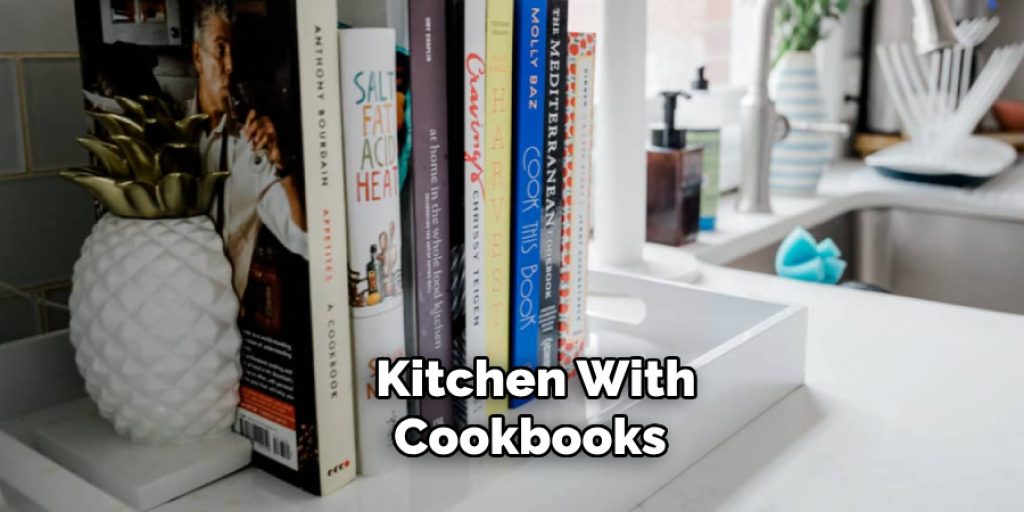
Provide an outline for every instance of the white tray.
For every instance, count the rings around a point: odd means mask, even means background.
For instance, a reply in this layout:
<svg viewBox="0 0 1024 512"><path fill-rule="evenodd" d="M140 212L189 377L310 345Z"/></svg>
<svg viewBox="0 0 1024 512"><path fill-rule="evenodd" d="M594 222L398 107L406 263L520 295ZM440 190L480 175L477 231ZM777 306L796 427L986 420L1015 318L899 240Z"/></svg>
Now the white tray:
<svg viewBox="0 0 1024 512"><path fill-rule="evenodd" d="M538 422L566 421L580 425L605 421L613 414L626 413L635 424L659 423L668 427L668 455L656 459L574 458L512 459L418 458L390 473L370 478L361 478L333 495L319 500L256 469L249 468L156 509L164 512L200 510L432 510L624 510L634 507L803 382L806 309L715 293L687 285L607 272L590 272L591 297L590 313L592 340L587 356L630 356L661 357L677 354L697 371L699 397L694 400L644 400L584 401L577 382L571 382L569 400L535 401L515 412L534 414ZM33 499L48 490L18 487L25 479L10 478L19 471L0 460L0 486L6 485ZM0 454L4 444L18 441L0 435Z"/></svg>

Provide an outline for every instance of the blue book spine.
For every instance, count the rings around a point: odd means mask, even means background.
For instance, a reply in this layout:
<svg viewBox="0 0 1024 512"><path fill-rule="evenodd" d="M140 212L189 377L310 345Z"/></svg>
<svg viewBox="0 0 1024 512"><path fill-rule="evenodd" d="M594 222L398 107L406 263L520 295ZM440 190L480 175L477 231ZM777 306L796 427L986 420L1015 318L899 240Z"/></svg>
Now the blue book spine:
<svg viewBox="0 0 1024 512"><path fill-rule="evenodd" d="M513 283L511 302L511 362L513 367L536 368L538 363L541 256L540 248L543 210L545 84L547 44L547 0L519 0L515 2L513 123L514 127L513 230L512 257ZM510 407L519 407L531 399L510 399Z"/></svg>

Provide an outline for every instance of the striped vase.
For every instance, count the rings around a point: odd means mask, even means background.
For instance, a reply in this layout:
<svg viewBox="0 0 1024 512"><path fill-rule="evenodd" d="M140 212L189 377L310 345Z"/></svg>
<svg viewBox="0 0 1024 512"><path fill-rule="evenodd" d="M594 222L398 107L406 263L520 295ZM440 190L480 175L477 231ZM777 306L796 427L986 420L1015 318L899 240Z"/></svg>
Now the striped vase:
<svg viewBox="0 0 1024 512"><path fill-rule="evenodd" d="M791 131L787 137L774 145L770 166L770 184L773 193L792 195L814 195L823 172L832 158L831 138L826 134ZM826 117L825 107L820 91L815 58L813 52L787 52L773 70L769 86L777 111L792 121L823 122Z"/></svg>

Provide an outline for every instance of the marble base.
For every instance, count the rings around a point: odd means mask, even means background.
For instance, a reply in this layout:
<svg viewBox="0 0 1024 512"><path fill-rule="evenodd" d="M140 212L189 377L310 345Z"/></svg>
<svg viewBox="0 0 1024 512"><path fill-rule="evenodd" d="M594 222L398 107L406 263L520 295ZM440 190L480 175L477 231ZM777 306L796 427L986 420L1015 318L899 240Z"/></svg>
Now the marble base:
<svg viewBox="0 0 1024 512"><path fill-rule="evenodd" d="M189 444L172 446L159 446L136 444L117 435L112 426L94 411L40 426L34 430L34 443L36 449L62 466L118 499L139 510L148 510L195 490L244 467L250 462L252 447L248 439L232 433L216 438Z"/></svg>

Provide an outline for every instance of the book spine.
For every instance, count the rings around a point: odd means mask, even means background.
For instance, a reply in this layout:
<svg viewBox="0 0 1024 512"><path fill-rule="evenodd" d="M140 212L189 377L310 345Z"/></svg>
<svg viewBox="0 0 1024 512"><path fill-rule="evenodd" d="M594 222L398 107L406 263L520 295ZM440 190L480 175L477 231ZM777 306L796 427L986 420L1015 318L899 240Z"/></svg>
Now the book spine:
<svg viewBox="0 0 1024 512"><path fill-rule="evenodd" d="M485 149L484 196L485 206L484 241L486 304L485 322L487 353L492 366L509 369L510 264L511 212L512 69L514 0L487 0L486 67L485 77L487 122L485 128ZM488 400L487 409L488 415L507 411L507 400Z"/></svg>
<svg viewBox="0 0 1024 512"><path fill-rule="evenodd" d="M562 180L564 149L565 98L564 87L566 72L565 60L568 35L568 0L549 0L547 24L547 70L545 87L545 124L544 210L542 216L541 257L541 289L539 321L540 335L538 364L543 367L554 366L557 362L556 358L559 336L558 325L560 301L562 217Z"/></svg>
<svg viewBox="0 0 1024 512"><path fill-rule="evenodd" d="M464 218L465 205L464 168L464 132L463 114L464 110L463 68L463 17L464 13L463 0L449 0L446 25L447 31L448 126L449 132L449 208L451 279L450 291L452 308L452 367L465 367L466 289L464 275L466 252ZM455 425L466 425L466 399L454 399L453 404L455 409L453 413Z"/></svg>
<svg viewBox="0 0 1024 512"><path fill-rule="evenodd" d="M341 145L340 93L335 85L339 79L339 62L336 35L337 16L335 2L328 0L295 2L297 26L303 158L305 169L312 170L305 179L308 220L310 290L313 342L313 367L317 449L320 494L327 494L350 482L356 475L356 456L349 308L340 270L333 262L347 260L346 235L345 189ZM311 433L298 432L300 438Z"/></svg>
<svg viewBox="0 0 1024 512"><path fill-rule="evenodd" d="M464 125L463 178L465 199L464 212L465 246L465 293L466 315L464 360L466 365L471 365L476 357L487 357L485 295L484 220L486 216L484 193L484 170L486 165L484 143L487 116L486 107L486 48L487 0L464 0L463 11L463 48L462 69L464 100ZM487 420L486 401L469 397L466 401L466 422L481 425Z"/></svg>
<svg viewBox="0 0 1024 512"><path fill-rule="evenodd" d="M446 0L409 0L412 146L411 162L413 205L415 256L416 324L417 356L440 360L442 367L450 368L452 359L451 326L448 161L446 31ZM420 404L419 412L431 425L452 424L453 404L450 398L424 398Z"/></svg>
<svg viewBox="0 0 1024 512"><path fill-rule="evenodd" d="M542 179L544 168L544 84L546 73L547 0L520 0L515 4L514 84L514 159L512 267L513 284L511 319L511 363L513 367L536 368L538 361L540 289L540 257L541 216L543 209ZM518 407L529 400L511 399L510 407Z"/></svg>
<svg viewBox="0 0 1024 512"><path fill-rule="evenodd" d="M563 181L563 217L561 295L559 354L559 364L572 375L575 371L573 361L584 352L587 340L586 301L588 266L588 249L590 226L590 203L592 180L593 136L593 110L595 78L595 53L596 36L592 33L571 33L569 40L567 61L566 100L566 142Z"/></svg>
<svg viewBox="0 0 1024 512"><path fill-rule="evenodd" d="M378 357L401 357L405 351L401 254L401 232L397 130L397 111L394 50L395 38L393 29L346 29L339 31L343 141L346 187L348 248L347 287L351 311L357 387L358 435L361 475L379 474L398 463L392 447L391 432L396 421L406 414L406 403L399 400L379 400L375 398L373 367Z"/></svg>

